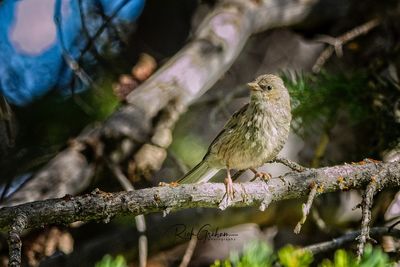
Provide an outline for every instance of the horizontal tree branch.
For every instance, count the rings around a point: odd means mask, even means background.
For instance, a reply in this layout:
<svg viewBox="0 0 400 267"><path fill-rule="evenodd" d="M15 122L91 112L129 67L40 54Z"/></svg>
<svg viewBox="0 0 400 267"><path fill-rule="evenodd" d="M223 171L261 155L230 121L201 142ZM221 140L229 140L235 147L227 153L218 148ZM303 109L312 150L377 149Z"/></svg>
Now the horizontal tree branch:
<svg viewBox="0 0 400 267"><path fill-rule="evenodd" d="M200 207L217 208L225 193L225 185L221 183L205 183L201 184L189 184L185 185L156 187L126 192L108 193L97 190L89 194L77 197L67 196L57 199L52 199L23 204L12 207L5 207L0 209L0 229L8 232L17 218L25 217L25 229L42 227L49 224L67 224L77 221L102 221L107 222L115 216L129 214L135 215L162 212L166 214L170 212L189 208ZM400 162L379 162L363 161L359 163L312 169L302 172L291 172L268 181L260 181L241 183L234 183L235 195L231 203L232 207L258 206L263 210L272 202L306 196L310 189L310 185L316 183L319 187L319 194L329 192L362 188L366 186L377 174L381 174L381 179L376 181L379 190L385 187L400 187Z"/></svg>

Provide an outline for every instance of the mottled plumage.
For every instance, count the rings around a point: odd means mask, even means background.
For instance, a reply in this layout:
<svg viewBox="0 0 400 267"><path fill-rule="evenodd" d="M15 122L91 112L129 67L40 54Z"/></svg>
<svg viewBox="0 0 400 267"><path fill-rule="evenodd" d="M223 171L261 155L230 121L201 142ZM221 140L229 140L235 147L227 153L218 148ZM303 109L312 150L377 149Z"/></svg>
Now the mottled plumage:
<svg viewBox="0 0 400 267"><path fill-rule="evenodd" d="M251 95L250 102L233 114L222 130L210 145L207 153L201 162L178 181L181 183L189 183L204 182L210 180L219 170L227 168L227 187L232 184L229 171L231 169L243 170L248 169L253 169L261 166L266 162L275 158L284 145L288 137L290 126L291 117L290 102L290 96L281 78L270 74L259 76L254 82L247 84L251 91Z"/></svg>

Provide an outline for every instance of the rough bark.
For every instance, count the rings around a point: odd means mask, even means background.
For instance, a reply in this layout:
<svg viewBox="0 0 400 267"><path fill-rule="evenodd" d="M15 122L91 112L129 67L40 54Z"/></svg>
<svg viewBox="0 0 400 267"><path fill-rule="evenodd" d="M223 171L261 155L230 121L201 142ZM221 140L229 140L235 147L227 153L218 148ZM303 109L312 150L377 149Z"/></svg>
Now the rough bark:
<svg viewBox="0 0 400 267"><path fill-rule="evenodd" d="M202 184L191 184L185 185L156 187L127 192L107 193L97 190L89 194L77 197L66 196L63 198L46 200L23 204L12 207L5 207L0 209L0 230L9 231L15 220L22 216L26 218L25 229L41 227L50 224L67 224L77 221L101 221L108 222L112 217L127 214L137 215L158 212L167 212L196 207L217 208L225 193L225 185L218 183L206 183ZM300 197L307 195L311 184L316 183L319 187L319 193L347 190L365 187L374 178L376 182L378 191L385 187L398 187L400 183L400 162L379 163L366 161L360 163L313 169L302 172L291 172L267 182L259 181L243 183L234 183L235 195L230 207L259 206L261 210L265 209L271 202ZM380 178L376 180L378 173Z"/></svg>

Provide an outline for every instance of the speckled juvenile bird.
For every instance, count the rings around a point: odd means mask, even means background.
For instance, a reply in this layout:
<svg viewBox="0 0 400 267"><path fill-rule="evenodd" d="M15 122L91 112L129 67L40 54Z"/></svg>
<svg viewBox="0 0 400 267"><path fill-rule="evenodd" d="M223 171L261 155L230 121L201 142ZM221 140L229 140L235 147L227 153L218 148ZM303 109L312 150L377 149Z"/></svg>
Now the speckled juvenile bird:
<svg viewBox="0 0 400 267"><path fill-rule="evenodd" d="M225 168L227 172L226 184L228 197L233 195L233 187L230 173L230 169L244 170L249 169L253 171L256 175L261 175L254 169L261 166L265 163L275 158L284 145L288 137L291 119L290 96L281 78L270 74L258 76L253 82L247 84L251 92L250 103L246 104L231 117L222 130L213 141L202 161L177 182L182 183L190 183L205 182L212 178L218 171Z"/></svg>

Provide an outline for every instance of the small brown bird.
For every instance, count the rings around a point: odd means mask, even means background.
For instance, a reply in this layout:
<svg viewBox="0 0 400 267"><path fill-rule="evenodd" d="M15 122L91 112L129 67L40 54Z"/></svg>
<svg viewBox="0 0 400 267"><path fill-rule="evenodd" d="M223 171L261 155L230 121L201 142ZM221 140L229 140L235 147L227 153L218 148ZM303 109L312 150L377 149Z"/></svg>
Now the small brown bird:
<svg viewBox="0 0 400 267"><path fill-rule="evenodd" d="M227 172L226 184L227 196L233 197L233 187L230 173L230 169L244 170L249 169L253 171L257 176L263 175L254 169L275 158L284 145L288 137L291 119L290 96L281 78L270 74L260 76L247 85L251 91L250 103L246 104L239 110L233 114L222 130L213 141L210 145L208 151L201 162L197 165L178 181L180 183L194 183L205 182L212 178L219 170L226 168Z"/></svg>

